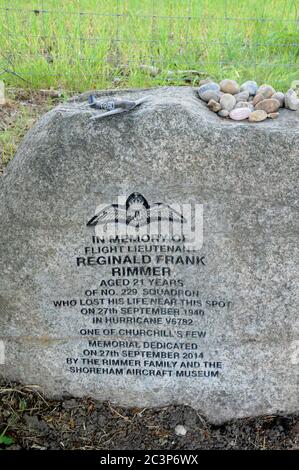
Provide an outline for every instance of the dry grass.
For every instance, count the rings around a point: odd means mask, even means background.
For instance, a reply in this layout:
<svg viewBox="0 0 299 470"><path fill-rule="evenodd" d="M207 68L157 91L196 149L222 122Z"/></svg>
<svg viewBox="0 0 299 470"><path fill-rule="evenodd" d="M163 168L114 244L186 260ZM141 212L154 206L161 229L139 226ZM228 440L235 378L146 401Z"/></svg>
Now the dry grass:
<svg viewBox="0 0 299 470"><path fill-rule="evenodd" d="M58 98L53 98L40 91L35 91L27 89L11 89L6 90L7 104L4 106L0 106L0 175L4 168L14 156L20 142L25 134L38 118L58 103L64 97Z"/></svg>

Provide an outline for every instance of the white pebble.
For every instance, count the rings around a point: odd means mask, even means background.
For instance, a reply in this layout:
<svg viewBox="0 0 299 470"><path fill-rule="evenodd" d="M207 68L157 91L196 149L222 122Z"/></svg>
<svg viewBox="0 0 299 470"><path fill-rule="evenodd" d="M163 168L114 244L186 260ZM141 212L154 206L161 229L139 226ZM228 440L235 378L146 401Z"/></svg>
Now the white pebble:
<svg viewBox="0 0 299 470"><path fill-rule="evenodd" d="M220 104L222 108L228 111L231 111L234 107L236 104L236 100L234 96L230 94L223 94L220 100Z"/></svg>
<svg viewBox="0 0 299 470"><path fill-rule="evenodd" d="M178 425L175 427L175 431L176 435L183 436L185 436L187 432L186 428L182 425Z"/></svg>
<svg viewBox="0 0 299 470"><path fill-rule="evenodd" d="M244 120L248 118L251 113L251 110L248 108L235 108L237 109L233 109L230 113L229 116L231 119L239 121L240 120Z"/></svg>
<svg viewBox="0 0 299 470"><path fill-rule="evenodd" d="M288 109L295 111L299 110L299 99L298 99L295 91L291 89L289 89L285 95L285 107Z"/></svg>

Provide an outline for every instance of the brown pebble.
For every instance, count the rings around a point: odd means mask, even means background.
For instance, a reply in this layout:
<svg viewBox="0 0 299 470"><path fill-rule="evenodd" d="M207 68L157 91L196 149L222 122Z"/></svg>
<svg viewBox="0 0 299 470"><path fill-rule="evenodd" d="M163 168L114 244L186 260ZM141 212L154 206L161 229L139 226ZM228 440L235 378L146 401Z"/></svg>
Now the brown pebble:
<svg viewBox="0 0 299 470"><path fill-rule="evenodd" d="M254 97L252 102L254 106L259 102L265 99L265 97L261 94L256 94L258 95L254 95L256 96Z"/></svg>
<svg viewBox="0 0 299 470"><path fill-rule="evenodd" d="M240 87L238 84L235 80L225 79L220 82L220 90L227 94L231 94L233 95L239 93L240 89Z"/></svg>
<svg viewBox="0 0 299 470"><path fill-rule="evenodd" d="M217 112L221 110L221 106L218 102L213 99L212 99L208 102L208 106L210 110L217 113Z"/></svg>
<svg viewBox="0 0 299 470"><path fill-rule="evenodd" d="M265 99L257 103L257 104L255 107L256 110L264 110L267 114L275 112L279 109L280 105L280 102L276 99L268 98L270 99Z"/></svg>
<svg viewBox="0 0 299 470"><path fill-rule="evenodd" d="M266 118L267 120L267 113L263 110L255 110L250 114L248 119L250 123L251 122L260 122L265 120Z"/></svg>
<svg viewBox="0 0 299 470"><path fill-rule="evenodd" d="M257 94L261 94L265 97L263 98L271 98L272 96L275 92L274 88L272 86L265 84L264 84L260 86L257 91Z"/></svg>
<svg viewBox="0 0 299 470"><path fill-rule="evenodd" d="M278 118L279 114L278 112L272 112L274 113L270 113L266 116L271 119L275 119Z"/></svg>

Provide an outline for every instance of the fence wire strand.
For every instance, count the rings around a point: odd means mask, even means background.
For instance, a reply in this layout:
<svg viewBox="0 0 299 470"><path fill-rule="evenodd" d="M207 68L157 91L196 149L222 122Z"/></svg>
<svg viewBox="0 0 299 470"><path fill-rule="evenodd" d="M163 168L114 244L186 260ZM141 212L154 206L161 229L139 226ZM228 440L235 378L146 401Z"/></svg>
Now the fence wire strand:
<svg viewBox="0 0 299 470"><path fill-rule="evenodd" d="M261 77L264 70L270 70L277 83L285 83L283 68L293 74L292 78L299 74L299 8L293 0L214 0L110 0L70 0L64 3L53 0L0 0L0 73L13 73L30 81L37 86L44 84L47 76L53 83L53 77L77 77L79 81L85 76L86 85L93 85L92 76L102 76L107 82L113 78L113 72L126 70L123 80L128 80L129 68L148 67L159 68L158 80L165 81L168 73L177 70L198 69L201 75L219 77L226 73L231 73L237 78L246 75ZM155 73L151 69L152 79L156 79Z"/></svg>

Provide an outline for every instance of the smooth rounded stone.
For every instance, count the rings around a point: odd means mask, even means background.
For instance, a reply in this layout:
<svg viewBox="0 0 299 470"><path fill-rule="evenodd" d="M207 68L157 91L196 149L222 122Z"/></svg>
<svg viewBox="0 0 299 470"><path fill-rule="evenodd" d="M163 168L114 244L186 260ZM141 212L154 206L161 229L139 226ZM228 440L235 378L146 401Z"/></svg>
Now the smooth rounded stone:
<svg viewBox="0 0 299 470"><path fill-rule="evenodd" d="M251 113L250 109L248 108L236 108L238 109L234 109L229 113L229 117L233 120L239 121L240 120L244 120L248 118Z"/></svg>
<svg viewBox="0 0 299 470"><path fill-rule="evenodd" d="M208 102L208 106L210 110L217 113L217 112L221 110L221 106L220 103L212 99Z"/></svg>
<svg viewBox="0 0 299 470"><path fill-rule="evenodd" d="M285 94L285 106L287 109L296 111L299 110L299 100L295 91L291 89L289 89Z"/></svg>
<svg viewBox="0 0 299 470"><path fill-rule="evenodd" d="M291 89L295 91L299 97L299 80L294 80L291 85Z"/></svg>
<svg viewBox="0 0 299 470"><path fill-rule="evenodd" d="M263 121L267 119L267 113L263 110L256 110L252 112L251 113L248 119L250 123L251 122L259 122Z"/></svg>
<svg viewBox="0 0 299 470"><path fill-rule="evenodd" d="M270 99L265 99L257 103L257 104L255 107L256 110L263 110L267 113L270 114L268 113L276 112L280 107L280 103L277 99L269 98Z"/></svg>
<svg viewBox="0 0 299 470"><path fill-rule="evenodd" d="M200 87L206 84L211 83L212 83L212 80L207 78L208 79L203 79L199 81L198 86Z"/></svg>
<svg viewBox="0 0 299 470"><path fill-rule="evenodd" d="M271 119L275 119L278 118L279 114L278 112L273 112L275 113L270 113L266 116Z"/></svg>
<svg viewBox="0 0 299 470"><path fill-rule="evenodd" d="M273 94L271 98L273 99L277 99L280 103L280 107L283 107L285 102L285 97L284 93L280 92L277 92Z"/></svg>
<svg viewBox="0 0 299 470"><path fill-rule="evenodd" d="M201 99L204 101L208 103L211 100L215 100L213 101L219 102L221 97L221 93L214 90L208 90L203 93L202 92Z"/></svg>
<svg viewBox="0 0 299 470"><path fill-rule="evenodd" d="M251 110L252 111L254 111L254 107L252 103L248 102L238 102L235 107L234 109L245 108L247 108Z"/></svg>
<svg viewBox="0 0 299 470"><path fill-rule="evenodd" d="M260 86L257 91L257 94L261 94L265 97L263 98L271 98L272 96L275 93L275 89L270 85L264 84Z"/></svg>
<svg viewBox="0 0 299 470"><path fill-rule="evenodd" d="M222 108L228 111L230 111L234 108L236 104L236 100L234 96L230 94L226 93L224 94L223 94L220 100L220 104Z"/></svg>
<svg viewBox="0 0 299 470"><path fill-rule="evenodd" d="M224 109L223 109L218 112L218 116L223 117L228 117L229 115L229 111Z"/></svg>
<svg viewBox="0 0 299 470"><path fill-rule="evenodd" d="M220 91L220 87L217 83L213 82L209 82L203 85L198 88L198 94L201 99L203 94L204 93L207 91L214 91L218 92Z"/></svg>
<svg viewBox="0 0 299 470"><path fill-rule="evenodd" d="M250 81L250 80L245 82L241 85L240 89L241 93L243 91L248 91L249 95L253 96L256 95L258 88L258 84L254 81Z"/></svg>
<svg viewBox="0 0 299 470"><path fill-rule="evenodd" d="M240 101L238 102L237 102L234 109L245 108L249 108L250 105L251 104L246 101Z"/></svg>
<svg viewBox="0 0 299 470"><path fill-rule="evenodd" d="M234 80L226 79L220 82L220 90L225 93L227 94L231 94L233 95L239 93L240 89L240 87L238 83Z"/></svg>
<svg viewBox="0 0 299 470"><path fill-rule="evenodd" d="M235 98L237 102L242 101L247 101L249 98L249 92L247 91L243 91L235 95Z"/></svg>
<svg viewBox="0 0 299 470"><path fill-rule="evenodd" d="M254 106L259 102L265 99L265 98L262 94L259 94L255 95L252 102Z"/></svg>

